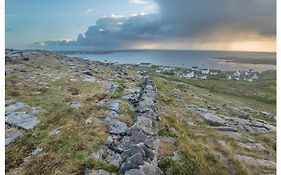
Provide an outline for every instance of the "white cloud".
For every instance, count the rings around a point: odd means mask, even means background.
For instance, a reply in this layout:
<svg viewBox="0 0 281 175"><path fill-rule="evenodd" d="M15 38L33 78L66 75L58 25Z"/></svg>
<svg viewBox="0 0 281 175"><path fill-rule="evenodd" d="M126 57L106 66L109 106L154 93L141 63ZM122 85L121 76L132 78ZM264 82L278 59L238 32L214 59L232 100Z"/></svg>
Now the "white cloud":
<svg viewBox="0 0 281 175"><path fill-rule="evenodd" d="M124 18L126 16L122 15L117 15L112 13L111 16L111 18Z"/></svg>
<svg viewBox="0 0 281 175"><path fill-rule="evenodd" d="M129 3L140 4L146 4L148 3L143 0L129 0Z"/></svg>

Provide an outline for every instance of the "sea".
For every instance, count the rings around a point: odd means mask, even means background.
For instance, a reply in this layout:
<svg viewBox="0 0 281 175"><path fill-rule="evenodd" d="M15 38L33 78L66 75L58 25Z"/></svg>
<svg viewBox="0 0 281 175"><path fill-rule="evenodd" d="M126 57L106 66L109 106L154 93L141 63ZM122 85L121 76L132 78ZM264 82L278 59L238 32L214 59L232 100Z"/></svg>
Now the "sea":
<svg viewBox="0 0 281 175"><path fill-rule="evenodd" d="M225 71L254 69L263 71L265 70L276 69L276 65L257 65L256 67L252 65L243 64L232 64L224 62L216 58L228 57L235 58L245 58L276 59L276 53L266 52L247 52L213 51L189 51L167 50L125 50L121 51L95 52L76 52L66 53L67 56L81 58L85 59L106 62L113 62L123 64L131 64L150 63L155 65L188 68L195 66L202 68L216 69Z"/></svg>

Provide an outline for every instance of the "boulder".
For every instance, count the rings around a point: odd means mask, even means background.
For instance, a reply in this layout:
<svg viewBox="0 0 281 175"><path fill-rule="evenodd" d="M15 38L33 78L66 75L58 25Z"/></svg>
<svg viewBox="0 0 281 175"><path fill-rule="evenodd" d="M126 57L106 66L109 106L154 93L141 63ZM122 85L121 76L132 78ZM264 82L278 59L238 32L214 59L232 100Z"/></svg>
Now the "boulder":
<svg viewBox="0 0 281 175"><path fill-rule="evenodd" d="M138 144L139 147L141 147L145 154L144 158L145 157L147 159L151 161L154 159L155 155L155 153L144 144L142 143Z"/></svg>
<svg viewBox="0 0 281 175"><path fill-rule="evenodd" d="M105 117L103 120L104 123L109 126L110 130L109 133L112 134L117 134L117 135L121 134L125 134L127 129L128 128L126 123L120 121L114 118L109 117Z"/></svg>
<svg viewBox="0 0 281 175"><path fill-rule="evenodd" d="M30 107L30 106L24 103L20 102L15 102L17 103L10 104L5 107L5 111L14 111L21 110L25 108Z"/></svg>
<svg viewBox="0 0 281 175"><path fill-rule="evenodd" d="M123 174L127 171L131 169L135 169L139 167L138 166L129 162L124 162L121 164L120 171L119 170L120 174Z"/></svg>
<svg viewBox="0 0 281 175"><path fill-rule="evenodd" d="M109 107L109 109L118 113L119 112L120 102L121 104L120 100L112 100L108 107Z"/></svg>
<svg viewBox="0 0 281 175"><path fill-rule="evenodd" d="M209 125L214 126L224 126L225 124L225 120L214 114L210 113L201 113L201 116Z"/></svg>
<svg viewBox="0 0 281 175"><path fill-rule="evenodd" d="M103 156L103 157L109 164L119 167L120 165L123 161L123 159L122 159L120 154L113 151L109 149L107 149L104 155Z"/></svg>
<svg viewBox="0 0 281 175"><path fill-rule="evenodd" d="M110 175L112 174L104 170L97 170L96 175Z"/></svg>
<svg viewBox="0 0 281 175"><path fill-rule="evenodd" d="M140 170L146 175L162 175L163 173L160 168L154 165L152 165L147 163L143 163L145 164L142 166L140 166Z"/></svg>
<svg viewBox="0 0 281 175"><path fill-rule="evenodd" d="M9 144L14 142L22 136L22 132L17 130L14 128L13 129L9 129L5 131L5 146Z"/></svg>
<svg viewBox="0 0 281 175"><path fill-rule="evenodd" d="M132 156L139 153L140 153L144 158L145 154L144 150L140 147L134 144L132 144L128 147L130 148L128 149L123 152L123 156L131 157Z"/></svg>
<svg viewBox="0 0 281 175"><path fill-rule="evenodd" d="M143 172L138 169L131 169L127 171L126 170L125 175L145 175L142 173Z"/></svg>
<svg viewBox="0 0 281 175"><path fill-rule="evenodd" d="M81 104L79 101L73 101L69 103L70 107L74 109L76 109L80 108Z"/></svg>
<svg viewBox="0 0 281 175"><path fill-rule="evenodd" d="M147 137L142 131L142 130L137 131L139 130L133 130L131 134L130 140L132 143L137 144L145 141L146 137Z"/></svg>
<svg viewBox="0 0 281 175"><path fill-rule="evenodd" d="M143 160L143 155L142 157L141 153L138 153L128 158L127 161L133 164L138 165L143 165L144 161Z"/></svg>
<svg viewBox="0 0 281 175"><path fill-rule="evenodd" d="M24 112L7 112L5 115L5 123L9 124L10 125L15 125L26 130L32 129L39 124L40 120L39 122L38 118L28 113Z"/></svg>

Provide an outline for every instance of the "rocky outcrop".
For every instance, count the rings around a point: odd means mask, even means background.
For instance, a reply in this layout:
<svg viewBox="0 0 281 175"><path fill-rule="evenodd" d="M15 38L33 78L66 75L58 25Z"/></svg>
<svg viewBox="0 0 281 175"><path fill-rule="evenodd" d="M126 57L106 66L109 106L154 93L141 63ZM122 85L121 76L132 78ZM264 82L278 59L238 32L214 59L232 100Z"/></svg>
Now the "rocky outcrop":
<svg viewBox="0 0 281 175"><path fill-rule="evenodd" d="M276 131L276 127L267 123L268 122L258 119L254 119L250 118L250 114L246 112L241 111L237 112L234 116L230 117L223 116L225 117L223 118L220 116L214 111L210 110L194 105L186 105L185 108L195 113L204 119L204 121L214 128L222 132L222 133L236 137L236 132L241 131L249 133L259 133L270 132L274 132Z"/></svg>
<svg viewBox="0 0 281 175"><path fill-rule="evenodd" d="M157 110L158 110L157 106L156 95L157 95L156 88L152 81L148 76L144 76L144 85L139 93L138 98L134 98L136 101L134 108L136 115L136 121L129 129L124 122L119 121L118 116L120 101L118 100L112 100L108 106L112 115L106 117L101 120L108 126L110 135L104 145L96 152L92 153L92 157L102 161L105 161L111 164L119 167L119 174L143 174L141 175L150 174L156 175L164 173L157 167L157 155L159 147L159 141L157 127L158 121Z"/></svg>
<svg viewBox="0 0 281 175"><path fill-rule="evenodd" d="M134 173L141 174L152 174L156 175L158 174L162 174L162 172L157 166L157 154L159 147L159 142L157 126L158 121L157 110L158 110L157 106L156 95L157 95L156 88L152 81L148 76L144 76L144 85L140 92L140 98L135 108L137 114L136 121L132 127L127 130L127 137L120 143L123 147L122 156L124 160L120 168L120 174L130 174Z"/></svg>
<svg viewBox="0 0 281 175"><path fill-rule="evenodd" d="M203 118L209 125L214 126L224 126L226 122L226 121L217 115L216 116L215 112L199 107L198 107L194 105L186 105L185 108L190 110L194 112Z"/></svg>
<svg viewBox="0 0 281 175"><path fill-rule="evenodd" d="M40 123L39 119L35 116L41 111L33 107L31 107L27 104L20 102L16 102L12 100L6 100L5 103L6 103L5 110L5 145L9 145L9 144L14 142L22 136L24 131L33 129ZM28 110L32 112L24 112L24 110Z"/></svg>

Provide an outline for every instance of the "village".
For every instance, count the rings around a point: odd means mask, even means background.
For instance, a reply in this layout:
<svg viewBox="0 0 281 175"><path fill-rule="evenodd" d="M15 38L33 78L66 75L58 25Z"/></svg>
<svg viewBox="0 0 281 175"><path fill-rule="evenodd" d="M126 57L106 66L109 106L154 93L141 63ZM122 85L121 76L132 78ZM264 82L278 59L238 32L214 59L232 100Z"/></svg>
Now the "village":
<svg viewBox="0 0 281 175"><path fill-rule="evenodd" d="M247 71L240 71L238 70L234 71L230 71L212 70L208 68L201 68L197 66L194 66L190 69L179 68L168 66L156 66L149 63L140 63L141 68L142 67L151 68L155 68L155 72L158 73L162 73L170 75L175 75L179 77L190 79L193 78L198 79L217 78L215 77L223 78L228 80L243 81L247 81L251 82L257 80L258 80L258 74L261 72L257 72L252 69L250 69Z"/></svg>

